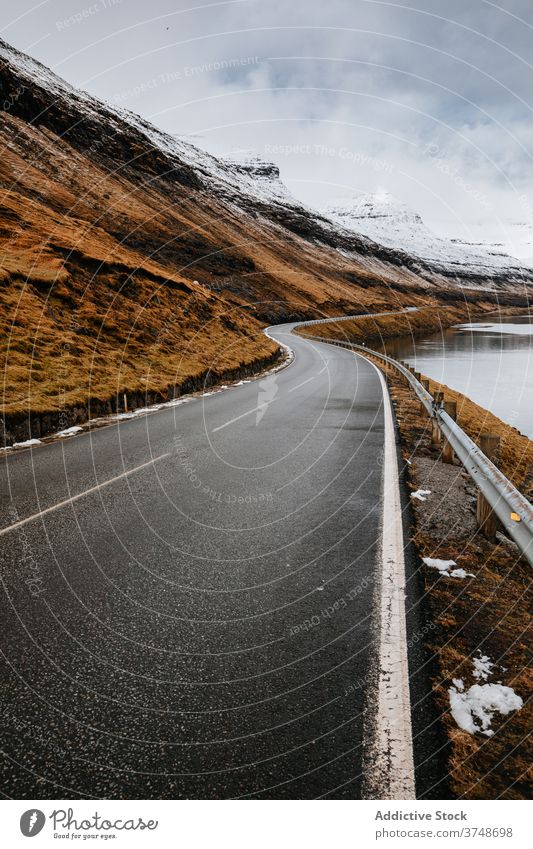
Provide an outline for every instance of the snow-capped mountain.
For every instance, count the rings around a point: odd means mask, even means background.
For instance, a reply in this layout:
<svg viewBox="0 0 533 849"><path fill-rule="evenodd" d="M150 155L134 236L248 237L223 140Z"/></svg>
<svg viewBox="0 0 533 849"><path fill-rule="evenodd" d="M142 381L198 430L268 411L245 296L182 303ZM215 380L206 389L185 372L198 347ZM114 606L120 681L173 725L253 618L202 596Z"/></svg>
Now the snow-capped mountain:
<svg viewBox="0 0 533 849"><path fill-rule="evenodd" d="M103 102L71 86L47 68L0 40L0 95L5 117L2 140L7 150L44 175L56 174L59 188L65 166L79 176L78 192L83 199L91 198L95 187L89 178L83 183L83 166L98 167L103 174L119 175L137 187L162 192L167 202L158 206L168 214L170 201L177 213L186 212L191 230L211 237L216 232L217 249L201 255L205 246L196 234L193 244L168 239L156 252L178 267L191 268L191 276L200 277L200 266L224 265L229 273L230 264L221 260L228 250L219 230L224 221L226 239L231 231L239 248L232 247L235 268L253 269L258 257L236 260L237 253L252 252L251 245L275 244L286 265L288 247L297 252L298 262L291 260L290 280L295 279L294 268L300 261L313 282L326 287L318 302L329 300L346 304L346 279L357 285L394 286L437 290L458 284L470 288L501 288L506 290L533 283L533 274L496 247L488 250L435 237L416 214L390 198L368 198L320 212L297 201L282 183L278 166L247 152L226 158L213 156L182 138L163 132L138 115ZM125 234L123 243L153 252L161 231L145 236L135 227ZM111 221L111 211L92 199L102 225L115 232L116 220ZM237 236L235 228L252 227L254 236ZM317 273L308 272L311 253L316 262ZM268 265L280 273L279 256ZM325 284L323 269L337 280ZM73 188L71 175L66 182Z"/></svg>
<svg viewBox="0 0 533 849"><path fill-rule="evenodd" d="M519 274L522 266L521 261L507 254L502 245L479 243L439 237L426 226L420 215L390 194L382 192L375 194L361 194L347 201L333 203L323 210L324 214L347 229L366 236L374 241L391 248L404 251L440 269L463 274L468 271L477 276L481 274L492 277L506 271L514 275Z"/></svg>

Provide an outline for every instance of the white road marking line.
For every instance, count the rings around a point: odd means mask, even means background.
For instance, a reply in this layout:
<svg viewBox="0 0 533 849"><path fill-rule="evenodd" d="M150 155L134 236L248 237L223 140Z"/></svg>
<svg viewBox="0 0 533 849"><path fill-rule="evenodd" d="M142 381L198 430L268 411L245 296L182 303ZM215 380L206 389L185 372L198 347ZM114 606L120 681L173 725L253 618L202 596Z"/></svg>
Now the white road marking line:
<svg viewBox="0 0 533 849"><path fill-rule="evenodd" d="M228 421L222 425L218 426L211 431L211 433L215 433L240 420L256 412L264 407L264 403L263 403ZM314 375L288 390L287 394L303 386L314 379L316 375ZM269 401L269 405L280 399L278 398L274 398ZM320 375L323 372L319 372Z"/></svg>
<svg viewBox="0 0 533 849"><path fill-rule="evenodd" d="M314 375L309 378L302 382L302 383L298 384L290 389L287 394L288 394L305 385L311 381L315 379L315 375Z"/></svg>
<svg viewBox="0 0 533 849"><path fill-rule="evenodd" d="M406 587L402 517L394 426L388 389L382 372L372 363L379 376L384 400L384 443L383 510L381 554L381 581L379 607L380 628L377 691L377 709L369 729L371 741L364 779L364 798L381 799L416 799L413 751L405 608L405 591Z"/></svg>
<svg viewBox="0 0 533 849"><path fill-rule="evenodd" d="M0 530L0 536L4 535L40 517L55 511L73 503L88 495L97 491L111 484L161 460L171 456L170 451L142 464L115 477L98 484L80 493L49 507Z"/></svg>
<svg viewBox="0 0 533 849"><path fill-rule="evenodd" d="M250 410L249 410L242 414L213 429L210 433L215 433L240 420L256 412L264 407L264 401L263 403ZM287 394L303 386L315 378L312 376L289 390L288 390ZM274 398L269 400L268 405L272 404L280 398Z"/></svg>
<svg viewBox="0 0 533 849"><path fill-rule="evenodd" d="M211 431L211 434L221 430L245 417L250 415L256 412L264 407L264 402L254 408L228 421L222 425L218 426ZM278 398L274 398L269 401L269 405L280 399Z"/></svg>

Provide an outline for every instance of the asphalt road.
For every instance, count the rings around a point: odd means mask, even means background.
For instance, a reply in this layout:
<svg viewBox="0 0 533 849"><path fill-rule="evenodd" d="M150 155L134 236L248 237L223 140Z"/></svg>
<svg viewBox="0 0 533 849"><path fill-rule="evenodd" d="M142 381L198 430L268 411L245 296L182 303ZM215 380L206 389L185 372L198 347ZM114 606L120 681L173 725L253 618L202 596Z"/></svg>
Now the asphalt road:
<svg viewBox="0 0 533 849"><path fill-rule="evenodd" d="M296 351L294 362L272 376L58 442L6 456L0 463L1 529L2 562L2 786L5 795L14 798L358 798L361 793L369 686L376 665L375 600L380 536L383 441L383 398L379 377L370 363L348 351L290 336L288 325L274 331Z"/></svg>

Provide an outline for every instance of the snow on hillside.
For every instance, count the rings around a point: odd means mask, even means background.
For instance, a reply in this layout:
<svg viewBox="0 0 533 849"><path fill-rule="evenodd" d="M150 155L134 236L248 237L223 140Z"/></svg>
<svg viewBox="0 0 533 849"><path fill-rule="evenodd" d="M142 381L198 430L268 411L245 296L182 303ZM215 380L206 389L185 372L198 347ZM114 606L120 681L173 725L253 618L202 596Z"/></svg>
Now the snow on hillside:
<svg viewBox="0 0 533 849"><path fill-rule="evenodd" d="M302 206L290 193L280 179L279 168L273 163L262 160L252 151L242 151L231 157L218 158L177 136L171 135L161 130L142 117L126 109L102 101L72 86L48 68L30 57L18 51L0 39L0 60L4 60L17 70L21 77L53 94L58 101L63 100L72 104L78 113L104 118L110 129L124 129L124 124L128 125L145 136L150 146L164 152L167 156L193 168L206 185L224 193L232 201L249 199L261 203L279 203L296 207Z"/></svg>
<svg viewBox="0 0 533 849"><path fill-rule="evenodd" d="M272 163L263 161L252 151L246 151L230 157L218 158L178 137L164 132L134 113L105 104L109 109L116 112L120 119L143 133L154 147L163 150L169 157L177 157L182 162L195 169L206 185L210 185L215 189L225 188L227 195L234 201L247 197L257 202L269 203L276 202L297 206L297 202L291 195L280 179L279 169Z"/></svg>
<svg viewBox="0 0 533 849"><path fill-rule="evenodd" d="M437 266L449 269L471 270L476 273L493 273L511 268L516 273L522 265L521 261L508 255L501 245L489 245L439 237L426 226L420 216L405 204L387 193L358 195L349 201L331 204L322 213L345 228L369 238L385 246L406 252Z"/></svg>

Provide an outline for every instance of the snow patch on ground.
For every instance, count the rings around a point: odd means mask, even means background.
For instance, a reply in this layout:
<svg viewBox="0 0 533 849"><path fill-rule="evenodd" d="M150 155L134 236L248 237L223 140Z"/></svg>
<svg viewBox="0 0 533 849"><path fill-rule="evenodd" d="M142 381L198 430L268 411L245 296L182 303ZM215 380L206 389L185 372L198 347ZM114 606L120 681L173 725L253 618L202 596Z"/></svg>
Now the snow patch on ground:
<svg viewBox="0 0 533 849"><path fill-rule="evenodd" d="M474 577L473 573L468 573L462 568L451 569L449 568L458 564L453 560L444 560L426 557L422 560L428 567L436 569L444 576L462 579L468 577Z"/></svg>
<svg viewBox="0 0 533 849"><path fill-rule="evenodd" d="M451 714L459 727L471 734L478 732L490 737L495 733L490 726L495 714L507 715L512 711L521 709L524 701L516 694L512 688L499 684L491 683L473 685L465 692L463 679L453 679L453 686L448 689L450 704Z"/></svg>
<svg viewBox="0 0 533 849"><path fill-rule="evenodd" d="M169 407L178 406L187 403L192 400L192 396L184 396L186 397L174 399L168 402L166 402L161 406Z"/></svg>
<svg viewBox="0 0 533 849"><path fill-rule="evenodd" d="M473 663L474 669L473 674L476 679L480 679L487 680L495 664L491 661L487 655L481 655L480 657L474 658Z"/></svg>
<svg viewBox="0 0 533 849"><path fill-rule="evenodd" d="M57 432L56 436L61 437L67 437L72 436L82 431L84 429L80 426L73 426L68 428L61 431Z"/></svg>
<svg viewBox="0 0 533 849"><path fill-rule="evenodd" d="M453 570L449 573L450 577L459 578L459 579L463 579L467 577L475 577L473 573L469 573L467 572L463 569L462 568L458 568L458 569Z"/></svg>
<svg viewBox="0 0 533 849"><path fill-rule="evenodd" d="M429 494L431 494L431 490L419 489L412 493L411 494L411 498L414 498L420 501L426 501Z"/></svg>
<svg viewBox="0 0 533 849"><path fill-rule="evenodd" d="M453 560L444 560L426 557L422 560L428 567L437 569L440 571L448 572L450 566L455 566L456 562Z"/></svg>
<svg viewBox="0 0 533 849"><path fill-rule="evenodd" d="M87 426L109 422L128 420L153 412L168 408L182 405L188 403L194 396L184 396L186 397L174 399L170 401L139 408L130 412L118 413L91 419ZM206 393L200 397L205 397L205 394L213 394L211 393Z"/></svg>
<svg viewBox="0 0 533 849"><path fill-rule="evenodd" d="M40 440L36 439L31 439L18 443L14 443L12 447L15 448L24 448L42 444Z"/></svg>

